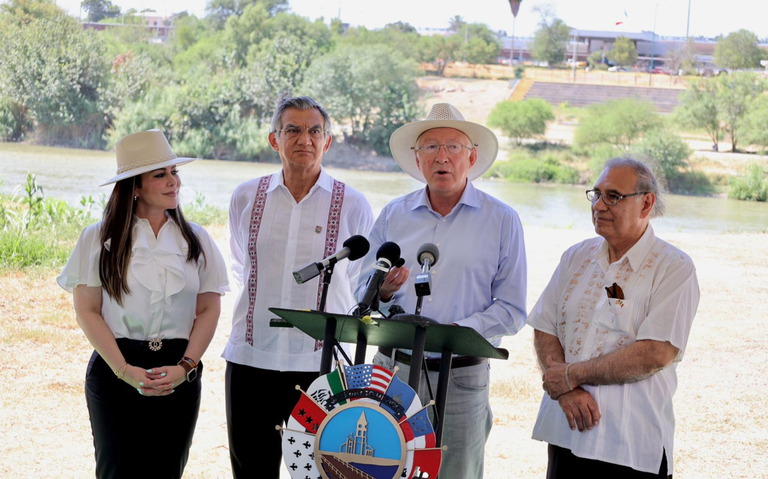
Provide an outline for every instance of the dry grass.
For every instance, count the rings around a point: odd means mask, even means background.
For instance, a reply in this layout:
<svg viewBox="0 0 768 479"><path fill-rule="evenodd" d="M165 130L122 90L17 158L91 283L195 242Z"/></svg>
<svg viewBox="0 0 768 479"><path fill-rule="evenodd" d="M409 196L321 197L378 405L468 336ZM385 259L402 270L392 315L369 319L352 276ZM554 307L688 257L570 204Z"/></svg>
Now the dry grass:
<svg viewBox="0 0 768 479"><path fill-rule="evenodd" d="M679 368L680 385L675 400L677 418L675 476L679 478L768 478L768 412L763 401L768 389L768 375L764 374L768 356L764 331L768 290L768 234L721 235L677 234L665 238L689 253L695 261L703 295L684 361ZM93 477L93 447L83 393L84 370L92 350L75 323L70 296L55 285L53 275L14 274L0 277L0 381L4 386L0 398L0 477L69 478ZM546 446L529 438L542 394L531 344L532 332L528 327L502 344L510 350L510 360L492 363L492 404L496 423L486 451L486 478L544 478ZM218 332L206 356L203 403L186 477L194 479L230 477L223 390L224 362L219 356L229 334L233 295L227 295ZM588 232L527 227L526 234L529 264L529 309L546 284L564 248L588 236ZM150 417L143 426L149 434L162 425ZM212 232L220 240L223 236L223 228Z"/></svg>

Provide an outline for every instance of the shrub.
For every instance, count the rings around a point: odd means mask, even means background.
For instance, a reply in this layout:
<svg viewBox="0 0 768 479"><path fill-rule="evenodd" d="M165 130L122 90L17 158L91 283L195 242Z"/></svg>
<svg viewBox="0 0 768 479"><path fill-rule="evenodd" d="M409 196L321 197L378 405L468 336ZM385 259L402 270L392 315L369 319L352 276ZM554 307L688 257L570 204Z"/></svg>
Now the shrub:
<svg viewBox="0 0 768 479"><path fill-rule="evenodd" d="M621 99L591 106L587 110L587 115L580 121L575 133L575 142L579 148L592 148L600 144L612 145L627 151L641 137L647 132L658 128L661 122L653 104L647 101L641 101L633 99Z"/></svg>
<svg viewBox="0 0 768 479"><path fill-rule="evenodd" d="M523 139L537 137L546 133L547 123L555 119L552 108L549 103L544 100L536 98L528 100L516 101L504 101L497 104L491 112L488 119L488 126L499 129L507 136L513 139L518 145L522 144Z"/></svg>
<svg viewBox="0 0 768 479"><path fill-rule="evenodd" d="M486 173L486 177L498 177L517 182L527 182L540 183L547 182L552 183L575 184L579 182L579 174L577 169L567 163L573 159L567 154L559 154L552 152L545 152L538 156L522 151L515 151L506 162L498 162Z"/></svg>
<svg viewBox="0 0 768 479"><path fill-rule="evenodd" d="M687 144L679 137L668 130L660 130L649 132L636 147L635 152L643 156L648 157L655 162L655 174L666 181L669 186L670 190L674 190L674 184L676 179L681 173L681 169L687 166L686 160L690 155L691 151Z"/></svg>
<svg viewBox="0 0 768 479"><path fill-rule="evenodd" d="M765 171L762 166L757 163L750 163L747 167L745 172L737 178L731 178L730 182L731 186L728 197L741 200L768 201L768 179Z"/></svg>

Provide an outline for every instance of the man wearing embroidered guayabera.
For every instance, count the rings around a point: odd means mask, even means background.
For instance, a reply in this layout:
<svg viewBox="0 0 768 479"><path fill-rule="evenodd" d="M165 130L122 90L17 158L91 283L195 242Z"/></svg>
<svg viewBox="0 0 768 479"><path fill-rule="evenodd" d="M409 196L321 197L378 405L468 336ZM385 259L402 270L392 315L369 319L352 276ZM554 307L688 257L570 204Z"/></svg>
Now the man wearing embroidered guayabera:
<svg viewBox="0 0 768 479"><path fill-rule="evenodd" d="M268 141L281 158L282 171L240 184L232 195L229 214L233 276L241 288L235 304L232 331L223 356L227 360L226 379L226 406L231 461L234 478L278 478L281 459L281 440L275 424L286 420L301 395L294 387L298 384L304 391L319 374L322 344L294 328L271 328L268 321L275 316L266 308L318 309L322 276L298 285L291 272L336 253L341 247L341 243L353 235L367 235L373 222L372 209L362 194L328 175L320 164L331 143L331 121L325 110L309 97L294 97L279 102L273 117ZM354 292L362 263L345 259L337 263L327 297L326 311L347 314L355 305Z"/></svg>
<svg viewBox="0 0 768 479"><path fill-rule="evenodd" d="M371 248L363 266L373 264L378 247L386 241L397 242L407 263L402 267L391 270L380 289L382 304L398 304L411 314L415 311L417 296L410 271L421 269L417 261L418 250L424 243L433 243L439 249L439 262L431 269L432 279L431 295L425 298L421 314L442 323L474 329L497 347L503 336L515 334L525 325L526 265L523 232L518 215L511 207L475 188L471 181L482 175L492 164L498 152L498 142L493 132L484 126L465 120L459 111L450 104L442 103L433 106L427 119L408 124L395 131L389 140L393 156L404 171L417 180L426 183L426 187L394 200L383 209L370 235ZM492 425L492 414L489 402L489 364L488 359L454 356L447 396L443 444L448 446L440 471L440 478L474 479L483 477L485 443ZM392 369L397 364L402 379L407 380L411 361L410 352L380 348L373 362ZM439 371L439 352L426 354L431 383L436 385ZM426 380L422 375L419 394L423 402L427 400ZM358 295L365 289L362 282Z"/></svg>
<svg viewBox="0 0 768 479"><path fill-rule="evenodd" d="M576 470L595 478L670 478L673 470L674 417L672 400L677 384L677 364L682 359L699 299L699 290L694 264L686 254L655 236L650 219L663 213L664 205L658 181L646 165L633 159L617 158L608 162L593 189L587 191L595 231L599 236L574 245L564 253L556 270L527 320L535 330L535 348L543 376L544 394L532 438L549 443L548 478L574 477Z"/></svg>

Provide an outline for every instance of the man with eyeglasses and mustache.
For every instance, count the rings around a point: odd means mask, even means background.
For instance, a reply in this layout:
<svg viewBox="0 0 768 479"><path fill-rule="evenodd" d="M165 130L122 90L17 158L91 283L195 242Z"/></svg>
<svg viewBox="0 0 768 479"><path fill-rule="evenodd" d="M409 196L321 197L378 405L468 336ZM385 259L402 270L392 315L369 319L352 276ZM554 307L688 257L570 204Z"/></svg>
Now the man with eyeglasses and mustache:
<svg viewBox="0 0 768 479"><path fill-rule="evenodd" d="M432 279L431 295L425 298L421 314L444 324L473 328L496 347L503 336L516 334L525 324L526 308L526 261L522 226L517 213L507 205L474 187L472 181L482 175L492 164L498 151L498 141L494 133L484 126L465 120L459 111L449 103L434 104L427 119L408 124L395 131L390 139L392 155L403 170L426 187L392 201L381 212L370 235L371 247L363 265L373 265L379 245L391 240L400 246L405 266L391 270L380 289L382 305L398 304L408 313L414 313L417 299L410 271L421 269L417 262L418 248L425 243L434 243L439 249L439 262L430 271ZM457 355L453 359L445 412L443 444L448 446L439 475L441 479L478 479L483 477L484 449L493 421L489 400L489 364L487 359ZM411 363L410 352L379 347L373 363L392 369L397 365L400 378L407 382ZM436 385L439 372L439 353L426 353L430 381ZM419 394L424 404L427 399L426 380L422 372ZM365 289L364 281L367 276L364 271L358 295ZM417 368L422 361L419 357L414 363Z"/></svg>
<svg viewBox="0 0 768 479"><path fill-rule="evenodd" d="M275 426L288 418L301 393L294 388L298 383L304 391L319 374L322 344L295 328L270 328L269 323L274 316L266 308L318 309L322 284L319 277L297 285L292 272L337 252L343 241L354 235L367 236L373 222L372 208L362 194L331 177L320 164L331 143L331 121L325 110L308 96L280 100L273 117L268 142L281 158L282 171L245 182L237 187L232 196L229 214L233 276L241 289L236 301L231 334L223 356L227 361L225 389L227 420L233 477L279 479L281 458L281 437ZM327 297L326 311L347 313L356 303L353 294L362 263L344 259L337 264Z"/></svg>
<svg viewBox="0 0 768 479"><path fill-rule="evenodd" d="M532 438L548 443L548 479L567 478L583 474L597 478L671 478L673 467L674 417L672 400L677 384L676 368L683 355L699 300L699 288L693 262L685 253L656 237L649 220L664 213L663 197L659 183L647 165L630 158L617 158L607 162L593 189L585 193L592 206L592 220L598 236L571 247L563 254L559 266L526 321L535 329L534 342L545 391Z"/></svg>

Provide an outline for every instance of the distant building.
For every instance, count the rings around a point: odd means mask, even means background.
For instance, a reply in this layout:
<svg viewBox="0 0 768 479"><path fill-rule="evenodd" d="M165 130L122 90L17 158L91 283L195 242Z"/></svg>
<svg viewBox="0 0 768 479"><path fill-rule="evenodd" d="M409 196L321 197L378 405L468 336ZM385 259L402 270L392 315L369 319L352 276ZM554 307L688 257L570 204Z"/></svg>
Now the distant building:
<svg viewBox="0 0 768 479"><path fill-rule="evenodd" d="M652 60L655 65L662 66L669 58L669 53L682 47L686 42L686 38L676 37L664 37L649 31L635 32L621 32L572 29L564 62L574 58L574 40L576 48L575 56L577 62L586 61L588 56L593 53L602 51L606 54L611 50L615 41L619 37L625 37L633 41L637 50L639 64L649 64ZM698 37L693 39L697 62L700 69L714 68L714 51L717 41L712 39ZM514 37L515 49L514 58L516 62L532 60L531 54L534 38ZM502 49L499 56L499 63L509 63L512 38L505 36L502 40ZM763 43L758 46L768 52L768 43Z"/></svg>
<svg viewBox="0 0 768 479"><path fill-rule="evenodd" d="M85 21L81 22L83 29L102 30L113 28L138 27L148 29L152 35L152 42L163 42L168 39L173 29L173 21L174 17L148 16L140 14L135 14L128 17L128 23L126 23L126 18L123 14L109 22L91 22ZM138 18L139 24L135 23Z"/></svg>

